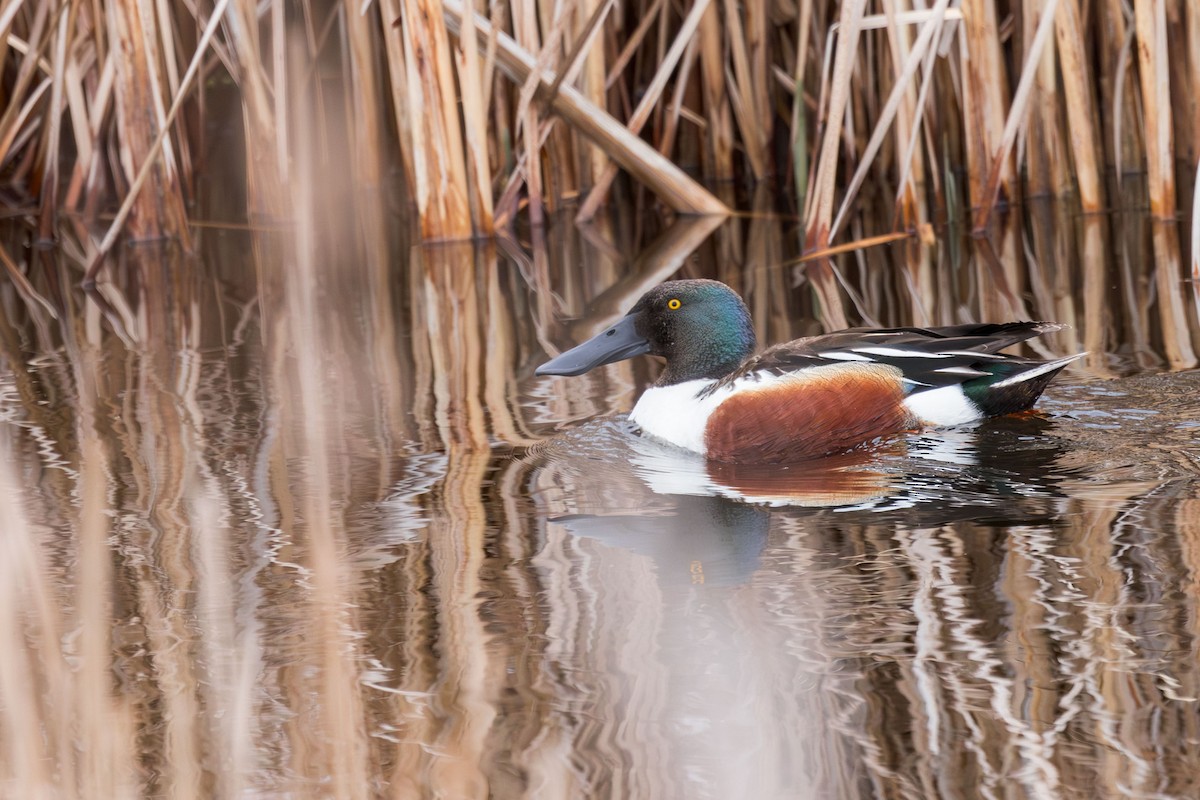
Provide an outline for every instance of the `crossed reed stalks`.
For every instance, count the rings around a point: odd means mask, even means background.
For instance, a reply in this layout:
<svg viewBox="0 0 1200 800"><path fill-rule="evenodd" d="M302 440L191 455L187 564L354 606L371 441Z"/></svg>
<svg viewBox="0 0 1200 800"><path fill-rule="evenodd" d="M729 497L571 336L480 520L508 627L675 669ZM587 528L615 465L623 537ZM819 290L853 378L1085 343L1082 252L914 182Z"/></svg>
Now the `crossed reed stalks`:
<svg viewBox="0 0 1200 800"><path fill-rule="evenodd" d="M485 235L525 212L534 224L571 201L584 220L608 201L619 168L678 213L723 213L734 204L729 182L775 180L805 219L810 248L834 243L864 191L891 198L895 215L872 226L879 234L950 216L983 228L996 204L1022 196L1076 195L1083 212L1106 210L1130 170L1148 173L1150 210L1162 219L1176 214L1180 163L1190 179L1200 125L1200 7L1185 0L775 0L665 2L661 0L517 0L467 6L459 0L379 0L367 3L162 0L7 0L0 5L0 179L15 206L36 217L39 238L52 239L61 213L90 228L101 251L118 237L188 236L188 210L207 165L238 154L214 144L213 124L230 124L216 98L232 84L241 116L248 218L259 222L290 215L288 181L295 164L291 141L299 125L298 92L313 114L345 117L346 142L325 142L327 160L346 165L362 184L395 189L416 210L423 238L443 240ZM118 206L116 219L97 218Z"/></svg>

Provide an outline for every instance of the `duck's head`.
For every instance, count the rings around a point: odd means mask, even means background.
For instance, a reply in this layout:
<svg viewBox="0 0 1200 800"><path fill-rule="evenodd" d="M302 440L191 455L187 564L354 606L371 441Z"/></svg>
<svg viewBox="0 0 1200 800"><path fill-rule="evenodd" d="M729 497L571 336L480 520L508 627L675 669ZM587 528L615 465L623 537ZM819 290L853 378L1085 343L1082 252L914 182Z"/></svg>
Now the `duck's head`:
<svg viewBox="0 0 1200 800"><path fill-rule="evenodd" d="M719 378L730 373L755 351L756 341L749 314L741 298L725 284L710 280L682 280L664 283L648 291L622 319L590 339L538 367L535 374L570 376L582 374L596 367L644 354L658 355L666 359L666 368L659 380L659 385L669 385L695 379Z"/></svg>

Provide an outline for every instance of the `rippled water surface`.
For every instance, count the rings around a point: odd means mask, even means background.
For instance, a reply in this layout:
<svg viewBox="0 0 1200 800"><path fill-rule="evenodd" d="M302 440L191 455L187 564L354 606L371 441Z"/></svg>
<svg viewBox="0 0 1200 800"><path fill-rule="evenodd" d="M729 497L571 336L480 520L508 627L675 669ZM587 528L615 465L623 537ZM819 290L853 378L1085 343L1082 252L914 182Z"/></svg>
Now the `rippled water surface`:
<svg viewBox="0 0 1200 800"><path fill-rule="evenodd" d="M685 222L627 233L563 226L529 242L406 249L382 236L343 241L211 231L192 260L158 247L128 248L97 295L84 296L71 255L9 246L31 284L0 283L0 690L3 794L14 797L964 798L1200 798L1200 373L1191 370L1199 340L1190 287L1179 280L1179 231L1124 217L1080 221L1046 210L977 243L951 234L810 269L787 264L798 238L785 221ZM574 379L534 378L536 364L622 313L644 289L671 276L723 278L745 294L764 343L849 324L945 324L982 319L1053 318L1074 326L1038 342L1038 355L1091 354L1056 380L1036 414L896 438L825 462L773 471L714 466L643 440L623 416L658 368L645 358Z"/></svg>

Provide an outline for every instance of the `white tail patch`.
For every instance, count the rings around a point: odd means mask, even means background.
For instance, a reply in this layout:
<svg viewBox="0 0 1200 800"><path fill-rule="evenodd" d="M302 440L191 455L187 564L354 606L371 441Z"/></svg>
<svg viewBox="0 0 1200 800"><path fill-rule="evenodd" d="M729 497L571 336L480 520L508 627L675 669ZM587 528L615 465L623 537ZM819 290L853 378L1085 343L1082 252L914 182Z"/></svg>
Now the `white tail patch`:
<svg viewBox="0 0 1200 800"><path fill-rule="evenodd" d="M1086 352L1048 362L1022 372L990 385L990 388L1002 388L1024 382L1061 368L1074 361L1087 355Z"/></svg>
<svg viewBox="0 0 1200 800"><path fill-rule="evenodd" d="M915 416L925 424L937 426L947 426L963 424L980 420L985 416L979 408L966 397L960 385L953 385L915 393L905 399L904 404Z"/></svg>

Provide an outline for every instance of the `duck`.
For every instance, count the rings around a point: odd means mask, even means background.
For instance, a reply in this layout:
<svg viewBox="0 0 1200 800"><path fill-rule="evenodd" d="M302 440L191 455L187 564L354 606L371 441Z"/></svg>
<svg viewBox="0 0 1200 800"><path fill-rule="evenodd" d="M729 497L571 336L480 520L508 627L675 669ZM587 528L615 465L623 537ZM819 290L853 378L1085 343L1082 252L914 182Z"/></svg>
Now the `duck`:
<svg viewBox="0 0 1200 800"><path fill-rule="evenodd" d="M666 359L658 380L643 392L628 417L647 436L718 462L737 464L792 464L829 456L893 435L921 429L963 425L1031 409L1055 375L1085 353L1046 361L999 352L1015 344L1066 327L1054 322L977 323L940 327L853 328L781 343L759 352L749 312L741 297L727 285L710 279L667 281L647 291L621 320L536 368L536 376L577 376L604 365L648 354Z"/></svg>

